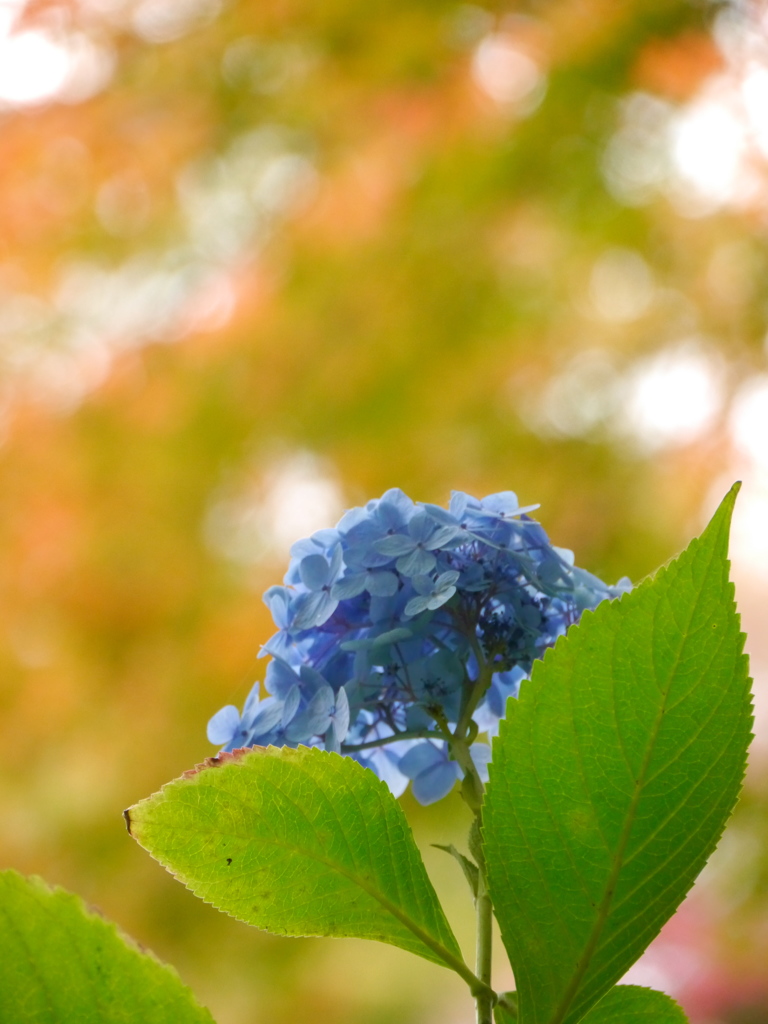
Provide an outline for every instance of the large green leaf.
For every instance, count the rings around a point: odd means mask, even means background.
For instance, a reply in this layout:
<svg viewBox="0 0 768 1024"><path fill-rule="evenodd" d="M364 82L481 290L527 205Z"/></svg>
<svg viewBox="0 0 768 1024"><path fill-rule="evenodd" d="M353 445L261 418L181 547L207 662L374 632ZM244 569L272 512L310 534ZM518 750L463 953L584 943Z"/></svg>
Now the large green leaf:
<svg viewBox="0 0 768 1024"><path fill-rule="evenodd" d="M620 985L612 988L582 1019L582 1024L688 1024L687 1018L677 1003L664 993L650 989L632 985ZM518 1024L517 993L502 993L494 1009L495 1024Z"/></svg>
<svg viewBox="0 0 768 1024"><path fill-rule="evenodd" d="M715 846L737 798L743 776L751 724L748 669L728 574L727 541L736 488L732 489L702 536L679 557L619 601L602 603L537 663L517 702L511 699L496 742L484 812L486 852L491 895L517 983L521 1024L574 1024L624 974L680 903Z"/></svg>
<svg viewBox="0 0 768 1024"><path fill-rule="evenodd" d="M315 749L267 748L214 758L126 812L133 837L200 897L240 920L274 933L295 936L351 936L389 942L470 976L430 882L402 810L383 782L352 759Z"/></svg>
<svg viewBox="0 0 768 1024"><path fill-rule="evenodd" d="M32 1024L212 1024L212 1016L200 1007L172 969L167 967L120 935L115 926L96 914L88 912L79 898L61 889L51 889L39 878L26 879L12 870L0 872L0 1021Z"/></svg>
<svg viewBox="0 0 768 1024"><path fill-rule="evenodd" d="M611 989L587 1014L583 1019L583 1024L688 1024L687 1017L677 1003L663 992L632 985L619 985Z"/></svg>

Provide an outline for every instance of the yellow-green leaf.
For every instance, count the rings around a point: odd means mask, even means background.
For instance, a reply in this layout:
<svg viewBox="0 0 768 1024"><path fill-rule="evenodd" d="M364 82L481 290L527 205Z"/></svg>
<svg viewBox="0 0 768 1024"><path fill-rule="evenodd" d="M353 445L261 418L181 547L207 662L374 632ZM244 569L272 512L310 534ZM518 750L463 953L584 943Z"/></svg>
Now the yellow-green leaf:
<svg viewBox="0 0 768 1024"><path fill-rule="evenodd" d="M17 1024L213 1024L210 1012L199 1006L173 970L140 949L101 916L88 911L78 897L59 888L52 889L38 878L25 878L12 870L0 871L0 1021Z"/></svg>
<svg viewBox="0 0 768 1024"><path fill-rule="evenodd" d="M429 879L400 806L376 775L350 758L312 748L267 748L210 759L207 765L171 783L127 812L131 834L158 860L200 897L240 920L273 933L296 936L351 936L391 943L470 976Z"/></svg>

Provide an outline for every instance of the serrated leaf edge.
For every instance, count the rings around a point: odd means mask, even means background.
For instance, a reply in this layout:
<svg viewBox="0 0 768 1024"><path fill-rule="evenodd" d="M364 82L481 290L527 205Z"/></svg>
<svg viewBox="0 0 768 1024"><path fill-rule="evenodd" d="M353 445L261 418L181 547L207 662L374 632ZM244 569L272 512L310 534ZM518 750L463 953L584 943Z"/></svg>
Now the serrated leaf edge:
<svg viewBox="0 0 768 1024"><path fill-rule="evenodd" d="M79 895L61 886L49 883L39 875L25 875L13 868L2 868L0 872L0 878L4 875L9 875L27 885L33 890L45 897L62 897L76 906L78 910L89 923L97 922L104 926L131 953L148 960L172 979L179 987L195 1008L207 1014L213 1023L210 1011L199 1002L191 988L185 984L174 966L160 959L153 950L136 940L126 932L113 920L105 916L99 908L89 904Z"/></svg>

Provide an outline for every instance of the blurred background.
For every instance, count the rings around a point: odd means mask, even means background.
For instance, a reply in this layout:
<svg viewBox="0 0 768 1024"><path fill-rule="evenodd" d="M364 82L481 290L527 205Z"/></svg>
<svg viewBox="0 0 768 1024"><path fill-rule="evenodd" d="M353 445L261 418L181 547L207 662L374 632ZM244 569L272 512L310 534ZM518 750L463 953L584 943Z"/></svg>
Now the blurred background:
<svg viewBox="0 0 768 1024"><path fill-rule="evenodd" d="M629 976L678 997L694 1024L768 1023L768 250L768 9L763 3L672 0L537 0L464 4L449 0L0 0L0 862L75 890L177 968L221 1024L315 1020L324 1024L469 1024L473 1010L458 978L392 948L356 941L275 939L238 924L194 898L129 840L120 811L215 751L205 740L205 722L223 703L240 703L266 664L255 657L273 629L259 595L282 576L290 543L395 484L417 499L444 502L454 487L479 495L512 488L539 513L555 544L575 549L578 563L612 582L625 573L637 581L688 542L736 477L744 480L732 538L733 571L756 674L757 734L744 796L720 848L685 905ZM470 907L457 867L428 843L462 841L468 817L456 794L430 809L403 801L449 914L471 949ZM512 983L500 964L496 983Z"/></svg>

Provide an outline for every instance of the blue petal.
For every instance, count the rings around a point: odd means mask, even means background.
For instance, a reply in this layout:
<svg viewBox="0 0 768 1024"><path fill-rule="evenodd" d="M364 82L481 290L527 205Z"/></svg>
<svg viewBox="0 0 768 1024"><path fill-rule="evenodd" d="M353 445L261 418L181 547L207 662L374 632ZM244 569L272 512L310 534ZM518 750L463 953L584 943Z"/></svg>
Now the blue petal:
<svg viewBox="0 0 768 1024"><path fill-rule="evenodd" d="M273 620L279 629L284 629L290 624L292 600L294 596L292 592L283 586L276 585L267 589L263 596L263 600L271 612Z"/></svg>
<svg viewBox="0 0 768 1024"><path fill-rule="evenodd" d="M411 617L418 615L429 607L430 601L430 596L416 596L407 603L404 610L404 615Z"/></svg>
<svg viewBox="0 0 768 1024"><path fill-rule="evenodd" d="M312 539L325 553L330 553L335 545L339 543L340 539L338 528L325 528L319 530L312 534Z"/></svg>
<svg viewBox="0 0 768 1024"><path fill-rule="evenodd" d="M390 571L369 571L365 579L365 587L372 596L385 597L393 596L398 592L399 583L397 575Z"/></svg>
<svg viewBox="0 0 768 1024"><path fill-rule="evenodd" d="M414 550L398 559L396 563L396 567L399 572L405 576L411 577L411 576L428 574L433 570L436 564L436 558L432 553L416 547Z"/></svg>
<svg viewBox="0 0 768 1024"><path fill-rule="evenodd" d="M427 514L439 524L455 527L459 525L455 517L447 510L440 506L423 502L422 507Z"/></svg>
<svg viewBox="0 0 768 1024"><path fill-rule="evenodd" d="M455 519L461 521L471 500L470 496L463 492L459 491L452 491L451 498L449 504L449 510Z"/></svg>
<svg viewBox="0 0 768 1024"><path fill-rule="evenodd" d="M296 629L301 630L321 625L332 615L338 605L338 601L333 599L327 591L320 591L302 595L297 603L297 612L293 624Z"/></svg>
<svg viewBox="0 0 768 1024"><path fill-rule="evenodd" d="M315 541L314 537L311 537L298 540L290 546L290 555L292 560L298 563L305 557L311 555L322 554L324 548Z"/></svg>
<svg viewBox="0 0 768 1024"><path fill-rule="evenodd" d="M608 587L609 594L613 597L620 596L631 591L634 588L630 578L625 576L620 578L615 585Z"/></svg>
<svg viewBox="0 0 768 1024"><path fill-rule="evenodd" d="M435 550L450 544L460 531L458 526L439 526L425 542L425 547L429 550Z"/></svg>
<svg viewBox="0 0 768 1024"><path fill-rule="evenodd" d="M391 598L371 596L369 613L372 624L377 627L391 621L393 616L397 615L399 595L395 595Z"/></svg>
<svg viewBox="0 0 768 1024"><path fill-rule="evenodd" d="M398 766L400 771L411 779L415 779L419 775L431 768L447 761L445 753L430 741L424 741L415 745L401 757Z"/></svg>
<svg viewBox="0 0 768 1024"><path fill-rule="evenodd" d="M480 708L488 712L495 718L501 718L504 714L505 700L500 692L493 684L486 693ZM481 727L482 732L482 724L478 718L478 723Z"/></svg>
<svg viewBox="0 0 768 1024"><path fill-rule="evenodd" d="M322 690L318 690L309 702L305 710L299 713L286 730L286 734L292 742L300 742L313 736L322 735L331 723L331 715L334 705L334 692L330 686L325 686Z"/></svg>
<svg viewBox="0 0 768 1024"><path fill-rule="evenodd" d="M457 767L454 763L445 761L443 764L434 766L418 776L412 783L413 794L419 803L425 806L440 800L452 790L458 778Z"/></svg>
<svg viewBox="0 0 768 1024"><path fill-rule="evenodd" d="M368 546L381 537L383 532L379 525L371 520L367 516L349 528L345 537L346 548L363 547Z"/></svg>
<svg viewBox="0 0 768 1024"><path fill-rule="evenodd" d="M295 671L282 660L275 658L267 665L265 681L266 688L269 693L284 700L291 688L298 684L298 677Z"/></svg>
<svg viewBox="0 0 768 1024"><path fill-rule="evenodd" d="M350 715L350 708L346 691L343 686L338 692L336 696L333 718L339 742L343 742L347 735L349 729Z"/></svg>
<svg viewBox="0 0 768 1024"><path fill-rule="evenodd" d="M327 686L315 694L308 706L305 713L310 735L321 734L328 728L335 703L335 696L331 687Z"/></svg>
<svg viewBox="0 0 768 1024"><path fill-rule="evenodd" d="M335 580L341 569L343 561L343 553L341 544L337 542L330 553L330 570L329 580Z"/></svg>
<svg viewBox="0 0 768 1024"><path fill-rule="evenodd" d="M408 530L411 537L416 543L423 543L430 537L435 529L435 524L431 517L424 511L420 511L411 519L408 525Z"/></svg>
<svg viewBox="0 0 768 1024"><path fill-rule="evenodd" d="M385 493L380 500L376 512L376 517L385 529L398 529L405 525L412 516L415 508L413 501L399 488L392 488Z"/></svg>
<svg viewBox="0 0 768 1024"><path fill-rule="evenodd" d="M303 558L299 564L299 570L302 582L310 591L318 591L328 584L330 577L330 567L324 556L319 554L310 554Z"/></svg>
<svg viewBox="0 0 768 1024"><path fill-rule="evenodd" d="M516 514L519 510L519 505L517 495L511 491L504 491L492 494L485 497L481 500L481 504L484 509L504 515Z"/></svg>
<svg viewBox="0 0 768 1024"><path fill-rule="evenodd" d="M288 691L283 704L283 710L281 718L281 724L284 729L293 720L298 710L301 697L299 685L295 685Z"/></svg>
<svg viewBox="0 0 768 1024"><path fill-rule="evenodd" d="M378 568L386 566L391 562L392 556L378 552L371 544L356 553L357 561L356 567L368 569Z"/></svg>
<svg viewBox="0 0 768 1024"><path fill-rule="evenodd" d="M340 604L326 591L323 595L323 600L318 606L314 616L314 626L321 626L328 621L331 616Z"/></svg>
<svg viewBox="0 0 768 1024"><path fill-rule="evenodd" d="M244 725L252 720L257 711L261 699L260 686L259 682L255 682L246 700L244 705L242 717Z"/></svg>
<svg viewBox="0 0 768 1024"><path fill-rule="evenodd" d="M337 729L335 721L332 719L325 734L324 741L326 751L341 754L341 738Z"/></svg>
<svg viewBox="0 0 768 1024"><path fill-rule="evenodd" d="M415 591L422 596L427 596L433 594L435 587L435 580L429 575L422 575L416 574L411 579L411 583Z"/></svg>
<svg viewBox="0 0 768 1024"><path fill-rule="evenodd" d="M366 572L358 572L349 574L334 583L331 589L331 595L333 599L341 601L353 598L359 595L366 589L367 577Z"/></svg>
<svg viewBox="0 0 768 1024"><path fill-rule="evenodd" d="M207 737L210 742L218 746L228 744L233 738L240 727L241 719L238 709L232 705L227 705L219 710L209 721L207 727Z"/></svg>
<svg viewBox="0 0 768 1024"><path fill-rule="evenodd" d="M488 765L491 760L491 749L490 745L481 742L472 744L470 748L470 755L482 782L488 782L489 775L488 770Z"/></svg>
<svg viewBox="0 0 768 1024"><path fill-rule="evenodd" d="M406 790L409 780L398 768L398 757L388 748L374 748L367 757L359 754L356 758L360 763L374 771L379 778L386 783L395 798L399 797Z"/></svg>
<svg viewBox="0 0 768 1024"><path fill-rule="evenodd" d="M313 696L319 691L328 686L328 682L322 674L314 668L309 665L303 665L300 669L299 673L301 680L301 690L309 697Z"/></svg>
<svg viewBox="0 0 768 1024"><path fill-rule="evenodd" d="M274 729L281 721L283 713L283 703L274 697L267 697L260 705L253 719L249 724L249 730L256 736L262 736Z"/></svg>
<svg viewBox="0 0 768 1024"><path fill-rule="evenodd" d="M456 586L449 586L437 592L426 599L427 602L426 607L431 610L436 610L448 601L456 592Z"/></svg>
<svg viewBox="0 0 768 1024"><path fill-rule="evenodd" d="M460 572L454 570L450 570L440 574L435 582L435 590L439 590L445 587L450 587L457 583L460 577Z"/></svg>
<svg viewBox="0 0 768 1024"><path fill-rule="evenodd" d="M288 660L290 653L294 646L293 636L286 630L281 629L271 637L266 643L261 646L258 656L260 658L269 656L283 660Z"/></svg>
<svg viewBox="0 0 768 1024"><path fill-rule="evenodd" d="M375 551L390 558L400 556L412 551L416 545L412 538L402 534L394 534L379 539L374 542L372 546Z"/></svg>
<svg viewBox="0 0 768 1024"><path fill-rule="evenodd" d="M344 513L342 517L339 521L336 528L340 534L346 534L354 527L367 520L368 515L367 510L361 507L354 507Z"/></svg>

